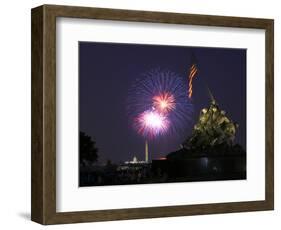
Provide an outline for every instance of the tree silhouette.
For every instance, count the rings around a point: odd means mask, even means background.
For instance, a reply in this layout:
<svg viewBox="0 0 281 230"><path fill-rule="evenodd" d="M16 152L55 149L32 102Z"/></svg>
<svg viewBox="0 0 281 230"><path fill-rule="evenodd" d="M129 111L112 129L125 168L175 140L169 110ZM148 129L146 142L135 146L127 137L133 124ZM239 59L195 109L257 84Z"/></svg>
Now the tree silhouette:
<svg viewBox="0 0 281 230"><path fill-rule="evenodd" d="M98 148L94 145L96 145L96 142L92 140L90 136L86 135L85 133L80 131L79 144L79 151L80 164L86 165L84 164L89 163L91 163L89 164L96 162L98 158Z"/></svg>

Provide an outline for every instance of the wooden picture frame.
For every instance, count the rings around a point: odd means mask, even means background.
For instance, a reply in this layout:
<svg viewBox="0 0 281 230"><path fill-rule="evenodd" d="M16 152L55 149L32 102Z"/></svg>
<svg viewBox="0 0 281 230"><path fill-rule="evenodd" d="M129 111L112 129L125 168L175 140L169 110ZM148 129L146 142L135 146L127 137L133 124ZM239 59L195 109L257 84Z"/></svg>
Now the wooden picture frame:
<svg viewBox="0 0 281 230"><path fill-rule="evenodd" d="M268 210L274 210L274 86L274 21L270 19L263 19L217 16L137 11L81 7L48 5L45 5L32 9L32 130L32 193L31 220L43 224L58 224L82 222L101 221L147 218L193 215ZM120 209L95 211L61 212L56 212L56 21L56 17L64 17L94 19L115 20L138 22L161 23L196 25L228 27L249 28L264 29L266 36L265 52L266 68L265 76L266 98L266 125L265 178L265 200L259 201L205 204L140 208Z"/></svg>

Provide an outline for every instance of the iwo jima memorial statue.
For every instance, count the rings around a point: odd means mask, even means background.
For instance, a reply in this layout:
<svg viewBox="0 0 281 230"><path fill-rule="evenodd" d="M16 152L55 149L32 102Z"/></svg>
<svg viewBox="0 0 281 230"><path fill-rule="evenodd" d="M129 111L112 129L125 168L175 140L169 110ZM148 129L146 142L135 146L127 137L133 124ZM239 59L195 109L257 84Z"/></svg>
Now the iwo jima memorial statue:
<svg viewBox="0 0 281 230"><path fill-rule="evenodd" d="M216 101L208 88L209 95L211 100L209 108L203 108L200 113L198 121L194 126L191 136L184 141L182 145L182 148L177 151L168 154L165 158L152 161L152 171L157 174L165 175L167 181L200 181L223 180L246 179L246 151L238 144L233 144L238 126L239 125L235 123L227 116L225 111L220 109Z"/></svg>

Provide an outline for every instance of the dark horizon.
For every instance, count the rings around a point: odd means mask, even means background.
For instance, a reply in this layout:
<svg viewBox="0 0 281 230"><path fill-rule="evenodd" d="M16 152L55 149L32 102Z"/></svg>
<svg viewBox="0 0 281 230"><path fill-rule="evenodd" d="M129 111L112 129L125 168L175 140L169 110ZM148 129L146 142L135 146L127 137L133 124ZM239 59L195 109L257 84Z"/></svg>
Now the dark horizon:
<svg viewBox="0 0 281 230"><path fill-rule="evenodd" d="M129 88L136 78L140 77L141 74L155 68L167 69L178 74L187 81L192 53L196 56L199 73L193 81L193 96L192 100L194 111L189 128L185 133L174 137L168 136L159 138L149 143L149 149L155 159L161 157L180 148L180 144L191 134L192 127L196 123L201 109L209 106L210 102L206 86L210 88L220 108L225 111L230 119L239 124L235 142L246 148L246 49L212 48L155 45L79 42L79 122L80 130L91 136L99 149L99 162L104 162L108 159L115 163L131 160L135 155L139 160L144 160L144 138L138 134L128 123L128 118L126 114L126 102Z"/></svg>

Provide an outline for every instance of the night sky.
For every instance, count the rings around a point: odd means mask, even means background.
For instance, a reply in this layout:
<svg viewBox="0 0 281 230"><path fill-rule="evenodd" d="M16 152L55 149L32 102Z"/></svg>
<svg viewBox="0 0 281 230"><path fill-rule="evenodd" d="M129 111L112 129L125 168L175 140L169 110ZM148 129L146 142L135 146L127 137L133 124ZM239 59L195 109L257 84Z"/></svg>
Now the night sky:
<svg viewBox="0 0 281 230"><path fill-rule="evenodd" d="M208 85L220 108L226 111L229 118L239 124L235 142L241 144L246 150L246 49L215 48L151 45L124 44L85 42L79 42L79 122L80 130L91 136L96 142L98 148L99 162L103 163L107 160L117 163L130 160L135 156L140 160L144 160L144 138L135 131L129 123L126 111L126 103L129 89L136 78L140 78L142 74L156 68L161 68L178 73L180 77L187 79L192 53L196 56L199 73L193 81L193 96L192 100L194 111L189 129L184 133L172 137L168 135L149 142L149 151L153 158L163 157L167 154L180 148L180 144L190 135L192 127L197 121L200 110L210 105L210 99L205 85Z"/></svg>

